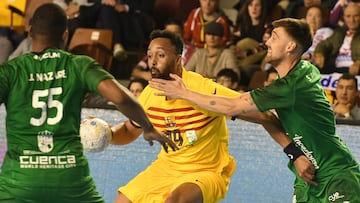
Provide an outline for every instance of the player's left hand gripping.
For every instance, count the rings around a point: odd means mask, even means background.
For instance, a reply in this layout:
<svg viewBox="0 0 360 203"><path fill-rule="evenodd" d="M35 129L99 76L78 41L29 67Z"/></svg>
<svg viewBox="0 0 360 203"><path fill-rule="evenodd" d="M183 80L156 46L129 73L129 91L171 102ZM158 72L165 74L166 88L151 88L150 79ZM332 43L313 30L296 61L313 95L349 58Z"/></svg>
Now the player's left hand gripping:
<svg viewBox="0 0 360 203"><path fill-rule="evenodd" d="M170 146L173 151L179 150L176 144L164 134L160 132L155 129L152 129L154 130L148 132L144 132L144 139L149 142L150 146L154 145L153 144L153 140L155 140L159 142L167 153L168 153L168 147Z"/></svg>
<svg viewBox="0 0 360 203"><path fill-rule="evenodd" d="M296 169L299 176L308 184L316 186L317 184L318 183L314 181L316 170L313 164L308 160L306 156L303 155L299 157L294 161L294 165Z"/></svg>

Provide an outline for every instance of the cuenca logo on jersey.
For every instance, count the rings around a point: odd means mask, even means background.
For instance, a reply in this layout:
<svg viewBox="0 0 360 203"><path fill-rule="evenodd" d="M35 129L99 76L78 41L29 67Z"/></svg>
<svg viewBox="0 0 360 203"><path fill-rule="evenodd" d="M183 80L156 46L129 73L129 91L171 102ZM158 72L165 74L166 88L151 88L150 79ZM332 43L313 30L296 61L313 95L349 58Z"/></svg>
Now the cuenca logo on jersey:
<svg viewBox="0 0 360 203"><path fill-rule="evenodd" d="M38 147L40 151L24 150L24 155L19 157L20 163L20 168L40 168L44 169L63 168L71 168L76 167L76 159L75 155L64 155L69 152L58 153L62 155L44 155L44 154L52 151L54 147L53 138L54 133L50 131L46 130L44 131L39 131L37 137Z"/></svg>
<svg viewBox="0 0 360 203"><path fill-rule="evenodd" d="M329 196L328 199L330 202L334 202L338 199L340 199L344 198L344 195L340 195L340 193L339 192L335 192L335 193Z"/></svg>
<svg viewBox="0 0 360 203"><path fill-rule="evenodd" d="M28 156L24 155L19 157L20 161L20 168L35 168L50 169L67 168L71 168L76 167L76 159L75 155L65 155L47 156L43 155L37 156Z"/></svg>
<svg viewBox="0 0 360 203"><path fill-rule="evenodd" d="M301 142L302 136L295 134L295 137L293 139L296 144L301 150L304 154L314 166L316 168L314 169L319 169L319 167L315 158L312 154L313 154L313 152L308 150L305 145Z"/></svg>

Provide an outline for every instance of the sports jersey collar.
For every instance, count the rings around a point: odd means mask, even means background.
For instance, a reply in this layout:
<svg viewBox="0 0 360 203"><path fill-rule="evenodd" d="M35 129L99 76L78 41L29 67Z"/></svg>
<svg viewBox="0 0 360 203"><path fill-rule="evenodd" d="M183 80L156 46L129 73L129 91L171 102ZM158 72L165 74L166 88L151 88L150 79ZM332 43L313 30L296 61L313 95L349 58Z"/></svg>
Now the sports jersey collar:
<svg viewBox="0 0 360 203"><path fill-rule="evenodd" d="M295 64L289 71L286 75L289 75L290 74L296 69L304 62L300 59L296 64L295 62Z"/></svg>

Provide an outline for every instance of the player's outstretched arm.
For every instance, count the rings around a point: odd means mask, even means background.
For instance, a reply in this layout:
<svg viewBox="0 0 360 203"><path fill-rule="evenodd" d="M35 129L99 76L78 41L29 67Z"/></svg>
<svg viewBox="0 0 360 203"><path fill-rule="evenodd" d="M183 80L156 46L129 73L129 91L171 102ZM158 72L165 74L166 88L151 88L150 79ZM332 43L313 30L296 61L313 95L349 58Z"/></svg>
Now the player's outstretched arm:
<svg viewBox="0 0 360 203"><path fill-rule="evenodd" d="M142 132L143 132L141 128L137 128L132 125L129 120L111 127L112 133L112 144L119 145L125 145L130 143L137 139Z"/></svg>
<svg viewBox="0 0 360 203"><path fill-rule="evenodd" d="M98 92L110 101L113 102L120 112L122 112L125 116L139 124L144 132L144 139L149 142L150 145L153 145L154 140L159 142L163 147L166 152L169 146L174 151L178 149L175 143L174 143L164 134L156 130L148 118L145 112L141 106L136 100L135 98L127 88L123 86L114 79L107 79L100 82L98 86Z"/></svg>
<svg viewBox="0 0 360 203"><path fill-rule="evenodd" d="M262 124L272 137L277 142L284 148L292 142L287 136L281 126L277 119L275 120L266 116L266 114L261 114L257 108L250 95L250 93L246 93L237 98L228 98L215 95L206 95L189 90L185 85L180 77L174 74L169 74L173 80L153 79L148 83L153 87L164 92L162 93L158 93L157 96L165 96L169 99L182 99L187 100L198 106L211 111L230 116L236 115L237 117L248 121ZM300 177L304 179L307 183L317 185L313 180L315 174L315 170L309 160L303 155L294 163Z"/></svg>
<svg viewBox="0 0 360 203"><path fill-rule="evenodd" d="M182 99L187 100L194 104L210 111L230 116L254 112L259 112L251 97L249 93L242 94L240 97L234 98L229 98L221 96L215 95L207 95L195 92L187 88L180 77L175 74L169 74L173 80L153 79L150 82L151 87L155 88L164 92L156 94L159 96L165 96L171 99Z"/></svg>

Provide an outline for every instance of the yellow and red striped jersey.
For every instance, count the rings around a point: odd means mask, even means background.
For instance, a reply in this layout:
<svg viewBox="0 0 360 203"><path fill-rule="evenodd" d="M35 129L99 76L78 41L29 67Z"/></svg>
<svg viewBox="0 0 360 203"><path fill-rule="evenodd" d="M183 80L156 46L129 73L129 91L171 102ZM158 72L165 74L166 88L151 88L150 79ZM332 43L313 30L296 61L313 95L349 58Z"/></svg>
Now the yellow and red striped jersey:
<svg viewBox="0 0 360 203"><path fill-rule="evenodd" d="M154 126L159 130L167 134L178 146L181 150L174 152L170 150L167 154L163 149L157 158L164 160L166 164L172 164L175 168L186 171L206 169L213 169L220 172L229 164L228 139L228 130L226 124L226 117L222 115L202 109L187 101L183 100L169 100L162 96L155 96L156 90L148 86L142 93L138 99L142 105ZM239 96L239 93L224 87L209 79L203 77L196 73L187 71L183 68L182 78L187 87L192 90L206 94L214 94L232 97Z"/></svg>

